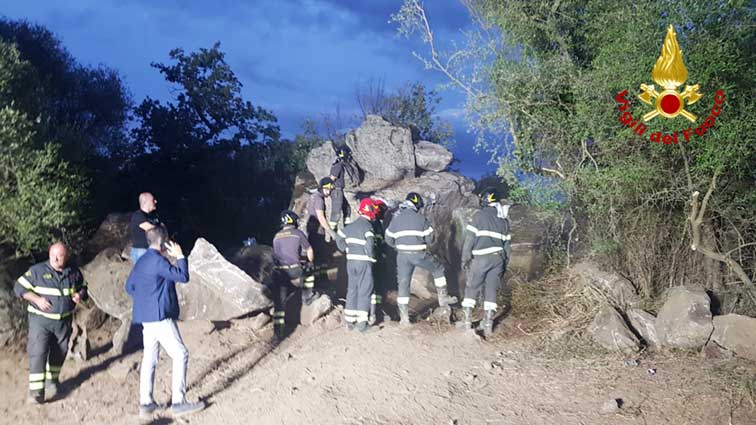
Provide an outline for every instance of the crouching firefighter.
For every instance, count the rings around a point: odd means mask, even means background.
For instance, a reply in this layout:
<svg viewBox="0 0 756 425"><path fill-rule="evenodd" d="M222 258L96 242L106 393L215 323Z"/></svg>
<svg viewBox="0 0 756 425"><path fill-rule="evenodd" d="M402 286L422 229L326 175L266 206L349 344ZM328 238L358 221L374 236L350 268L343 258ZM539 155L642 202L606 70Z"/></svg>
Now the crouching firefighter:
<svg viewBox="0 0 756 425"><path fill-rule="evenodd" d="M432 274L438 294L439 306L448 310L450 316L451 312L449 305L457 302L457 298L448 295L444 268L436 258L428 253L428 247L434 242L434 230L425 216L419 212L424 204L422 197L414 192L410 192L392 219L385 233L385 242L396 250L398 293L397 302L400 315L400 325L410 325L409 315L410 283L415 267L420 267L426 269Z"/></svg>
<svg viewBox="0 0 756 425"><path fill-rule="evenodd" d="M273 243L274 257L273 286L274 310L274 328L277 338L283 338L285 331L285 304L291 287L302 289L301 295L303 304L309 305L316 296L314 289L315 279L312 273L314 257L314 252L305 234L297 228L299 217L293 211L288 210L281 212L281 220L282 228L274 237ZM303 267L301 259L303 253L307 260Z"/></svg>
<svg viewBox="0 0 756 425"><path fill-rule="evenodd" d="M462 252L462 265L467 271L468 278L463 302L464 322L458 326L466 330L472 329L472 312L481 289L484 294L484 305L485 317L482 323L483 332L486 337L491 335L493 328L493 321L497 308L497 291L501 283L502 277L506 270L510 248L510 225L507 217L508 207L501 205L498 193L495 189L486 189L481 194L481 209L475 213L470 224L466 226L467 233Z"/></svg>
<svg viewBox="0 0 756 425"><path fill-rule="evenodd" d="M348 282L345 311L345 321L348 329L356 328L363 333L368 330L368 321L373 291L373 265L376 261L374 255L374 236L372 221L375 217L375 208L370 198L361 200L358 211L358 218L338 232L337 244L339 249L346 253Z"/></svg>
<svg viewBox="0 0 756 425"><path fill-rule="evenodd" d="M59 375L68 350L68 343L72 330L72 317L76 304L87 298L87 286L79 269L75 266L69 264L68 250L63 243L55 243L49 249L49 261L33 265L25 274L18 278L14 286L14 293L30 303L27 308L28 314L28 343L27 348L29 360L29 402L38 404L44 402L46 394L49 400L60 393Z"/></svg>

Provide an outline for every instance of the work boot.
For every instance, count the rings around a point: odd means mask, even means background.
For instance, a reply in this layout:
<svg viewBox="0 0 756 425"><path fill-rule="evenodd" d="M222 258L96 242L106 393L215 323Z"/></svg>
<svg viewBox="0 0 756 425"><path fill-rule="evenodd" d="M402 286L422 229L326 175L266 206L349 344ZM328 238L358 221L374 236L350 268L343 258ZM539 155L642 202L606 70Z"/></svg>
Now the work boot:
<svg viewBox="0 0 756 425"><path fill-rule="evenodd" d="M437 289L439 305L441 307L445 307L449 305L457 303L458 301L457 297L449 296L446 287L438 287Z"/></svg>
<svg viewBox="0 0 756 425"><path fill-rule="evenodd" d="M159 409L159 407L156 403L152 402L151 403L144 405L140 404L139 407L139 416L143 418L148 417L154 413L155 411Z"/></svg>
<svg viewBox="0 0 756 425"><path fill-rule="evenodd" d="M355 329L359 331L359 332L363 334L372 332L373 331L377 329L373 327L368 325L368 323L363 321L356 324Z"/></svg>
<svg viewBox="0 0 756 425"><path fill-rule="evenodd" d="M30 391L27 398L27 403L30 404L35 405L39 405L44 403L44 392L40 391Z"/></svg>
<svg viewBox="0 0 756 425"><path fill-rule="evenodd" d="M45 385L45 392L44 390L45 395L48 400L52 400L62 394L62 389L61 385L57 382L46 382Z"/></svg>
<svg viewBox="0 0 756 425"><path fill-rule="evenodd" d="M408 326L411 324L409 316L409 305L407 304L400 304L398 307L400 318L400 325L404 326Z"/></svg>
<svg viewBox="0 0 756 425"><path fill-rule="evenodd" d="M302 290L302 300L303 304L310 306L312 303L315 299L317 295L313 288L306 288Z"/></svg>
<svg viewBox="0 0 756 425"><path fill-rule="evenodd" d="M457 328L464 331L472 330L472 307L463 307L464 316L464 320L456 324Z"/></svg>
<svg viewBox="0 0 756 425"><path fill-rule="evenodd" d="M495 313L495 310L485 310L485 317L482 322L482 326L483 332L485 337L488 337L492 335L493 325L493 321Z"/></svg>
<svg viewBox="0 0 756 425"><path fill-rule="evenodd" d="M207 406L205 406L204 402L191 403L189 402L183 402L185 403L175 404L171 406L171 412L174 417L179 417L185 415L203 410Z"/></svg>
<svg viewBox="0 0 756 425"><path fill-rule="evenodd" d="M371 326L374 325L377 321L377 315L376 317L377 309L377 304L372 304L371 303L370 308L369 316L367 324Z"/></svg>

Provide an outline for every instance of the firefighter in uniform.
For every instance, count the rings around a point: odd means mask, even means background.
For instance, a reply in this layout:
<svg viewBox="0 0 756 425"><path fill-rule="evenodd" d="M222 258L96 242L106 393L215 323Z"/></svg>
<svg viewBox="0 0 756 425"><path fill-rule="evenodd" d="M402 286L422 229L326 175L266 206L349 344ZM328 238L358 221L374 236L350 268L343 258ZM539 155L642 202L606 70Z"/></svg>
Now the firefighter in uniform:
<svg viewBox="0 0 756 425"><path fill-rule="evenodd" d="M311 271L314 258L314 252L307 239L306 235L297 228L299 217L293 211L287 210L281 213L282 229L274 236L273 243L274 258L273 285L273 295L275 307L274 314L274 327L277 338L283 338L285 329L285 303L291 286L302 289L302 303L309 305L315 297L314 290L314 277L311 273L306 275L304 270ZM307 263L303 266L300 261L303 252L307 259Z"/></svg>
<svg viewBox="0 0 756 425"><path fill-rule="evenodd" d="M307 236L309 242L314 251L315 257L315 266L316 270L324 270L327 262L328 246L328 242L336 237L335 231L331 230L326 217L326 200L331 194L334 187L333 180L329 177L325 177L320 180L318 190L312 193L308 201L306 209L307 217L305 221L305 229ZM324 272L313 272L316 274L321 274ZM315 274L312 279L314 285Z"/></svg>
<svg viewBox="0 0 756 425"><path fill-rule="evenodd" d="M348 281L346 304L344 312L346 325L348 329L356 328L363 333L368 330L368 322L371 300L373 292L373 278L372 271L373 265L376 261L374 255L374 237L372 221L375 216L375 210L371 199L365 198L360 203L358 211L358 218L338 232L337 244L340 250L346 253Z"/></svg>
<svg viewBox="0 0 756 425"><path fill-rule="evenodd" d="M27 350L29 359L29 402L42 403L47 395L48 399L55 397L60 391L58 378L68 350L68 343L72 330L72 317L76 304L87 298L87 286L79 269L68 263L69 258L66 246L62 243L55 243L49 249L49 262L37 263L16 281L13 292L30 303L27 308L29 325Z"/></svg>
<svg viewBox="0 0 756 425"><path fill-rule="evenodd" d="M350 223L351 209L348 203L344 197L345 179L345 173L349 171L351 156L351 151L349 147L345 146L341 146L336 149L336 158L330 169L330 178L333 182L333 187L331 194L332 207L330 213L329 225L332 230L336 231L340 215L343 217L344 225Z"/></svg>
<svg viewBox="0 0 756 425"><path fill-rule="evenodd" d="M481 325L485 336L489 336L493 329L493 321L497 308L497 291L501 283L502 277L506 270L510 248L510 225L507 217L508 207L501 205L498 193L495 189L486 189L481 194L481 209L475 213L470 224L466 226L467 233L462 252L462 265L468 272L468 278L463 301L464 321L460 327L468 330L472 329L472 312L481 289L484 294L484 305L485 317Z"/></svg>
<svg viewBox="0 0 756 425"><path fill-rule="evenodd" d="M374 257L377 262L373 267L374 273L374 289L371 298L370 312L368 324L373 325L383 318L378 317L382 303L385 290L385 285L381 285L384 280L381 272L385 267L386 253L383 247L384 239L384 229L383 220L388 209L386 203L380 199L373 199L375 217L372 221L373 227L373 232L375 236ZM382 266L377 265L382 264Z"/></svg>
<svg viewBox="0 0 756 425"><path fill-rule="evenodd" d="M396 250L398 296L397 300L400 316L400 323L407 326L410 322L409 315L410 283L415 267L421 267L431 272L438 295L439 306L450 310L449 305L457 302L457 298L448 295L444 268L437 259L428 253L428 247L434 242L434 230L425 216L418 211L424 206L423 198L415 192L410 192L392 219L385 233L385 242Z"/></svg>

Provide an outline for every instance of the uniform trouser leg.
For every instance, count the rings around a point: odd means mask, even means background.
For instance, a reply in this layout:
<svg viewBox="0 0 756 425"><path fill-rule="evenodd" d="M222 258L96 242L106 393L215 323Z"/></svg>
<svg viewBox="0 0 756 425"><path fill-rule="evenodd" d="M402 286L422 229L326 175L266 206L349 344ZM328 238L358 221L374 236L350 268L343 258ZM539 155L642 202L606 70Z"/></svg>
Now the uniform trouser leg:
<svg viewBox="0 0 756 425"><path fill-rule="evenodd" d="M186 372L188 361L188 353L184 345L175 321L170 319L156 322L143 323L143 333L144 353L140 373L140 404L148 404L153 401L152 392L153 394L154 376L160 347L161 345L172 360L172 404L177 405L185 402L186 384Z"/></svg>
<svg viewBox="0 0 756 425"><path fill-rule="evenodd" d="M483 288L488 269L486 262L484 257L475 257L472 261L467 276L467 280L465 290L465 296L462 302L463 308L473 308L476 306L478 295Z"/></svg>
<svg viewBox="0 0 756 425"><path fill-rule="evenodd" d="M381 286L377 283L381 280L379 276L377 281L375 278L376 274L377 266L375 263L373 266L373 277L374 275L373 284L373 290L370 299L370 316L372 320L376 320L376 316L378 308L382 303L383 299L383 294Z"/></svg>
<svg viewBox="0 0 756 425"><path fill-rule="evenodd" d="M408 254L399 252L401 253L397 253L396 261L397 265L397 274L398 292L397 303L401 305L408 305L410 298L410 284L415 265L415 261L412 259L418 254Z"/></svg>
<svg viewBox="0 0 756 425"><path fill-rule="evenodd" d="M273 320L274 328L277 334L282 334L285 327L285 303L288 296L288 287L289 277L285 270L277 269L273 273L273 284L272 289L274 305L274 309Z"/></svg>
<svg viewBox="0 0 756 425"><path fill-rule="evenodd" d="M371 304L371 296L373 293L374 285L372 271L372 263L360 261L355 264L352 270L355 275L357 283L355 288L356 292L356 304L355 308L357 312L357 323L366 322L367 323Z"/></svg>
<svg viewBox="0 0 756 425"><path fill-rule="evenodd" d="M347 261L347 287L345 311L345 321L349 324L355 324L359 315L357 308L358 306L358 289L359 271L357 261Z"/></svg>
<svg viewBox="0 0 756 425"><path fill-rule="evenodd" d="M434 279L434 285L437 288L446 288L447 284L445 276L445 271L443 266L436 257L435 257L426 253L425 254L414 257L414 265L428 270L432 275Z"/></svg>
<svg viewBox="0 0 756 425"><path fill-rule="evenodd" d="M69 317L62 320L51 320L49 325L51 326L51 338L49 344L49 354L46 369L45 379L47 384L57 385L59 381L59 376L68 351L69 340L72 332L72 318Z"/></svg>
<svg viewBox="0 0 756 425"><path fill-rule="evenodd" d="M337 228L338 222L340 216L343 212L344 202L344 196L342 188L333 188L330 195L331 199L331 208L329 222L329 226L334 230Z"/></svg>
<svg viewBox="0 0 756 425"><path fill-rule="evenodd" d="M490 266L485 278L484 299L484 310L498 310L497 301L497 292L501 285L501 280L505 271L504 258L498 255L493 255L490 264Z"/></svg>

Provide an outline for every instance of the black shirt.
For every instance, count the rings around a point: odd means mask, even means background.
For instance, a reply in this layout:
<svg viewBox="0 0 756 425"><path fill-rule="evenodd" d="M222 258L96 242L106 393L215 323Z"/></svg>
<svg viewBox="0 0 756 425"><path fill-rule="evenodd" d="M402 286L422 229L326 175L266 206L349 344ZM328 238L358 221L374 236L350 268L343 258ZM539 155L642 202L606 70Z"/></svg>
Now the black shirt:
<svg viewBox="0 0 756 425"><path fill-rule="evenodd" d="M136 211L131 215L130 226L130 230L133 248L140 248L147 249L149 246L146 237L146 232L138 226L146 221L154 225L159 225L159 220L155 211L148 214L140 209Z"/></svg>
<svg viewBox="0 0 756 425"><path fill-rule="evenodd" d="M344 165L341 160L336 160L332 165L330 171L331 176L335 177L334 182L334 187L343 189L345 187L344 174Z"/></svg>

